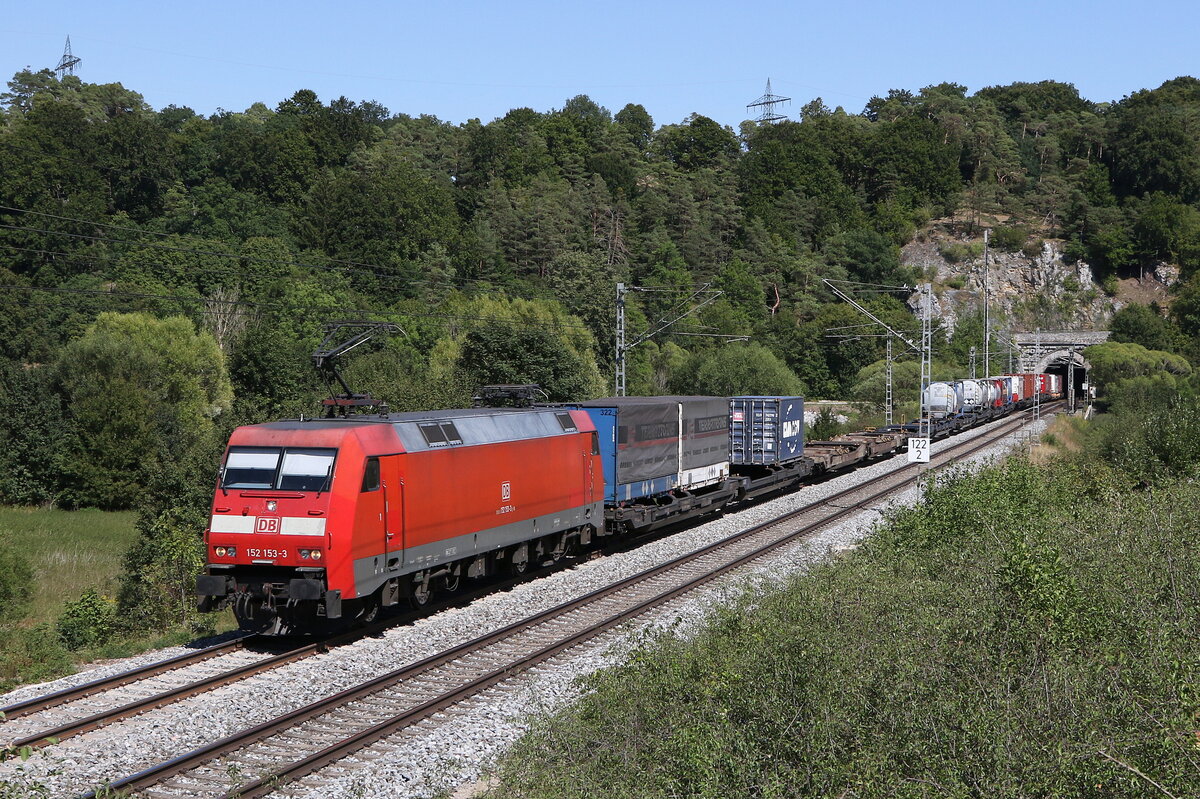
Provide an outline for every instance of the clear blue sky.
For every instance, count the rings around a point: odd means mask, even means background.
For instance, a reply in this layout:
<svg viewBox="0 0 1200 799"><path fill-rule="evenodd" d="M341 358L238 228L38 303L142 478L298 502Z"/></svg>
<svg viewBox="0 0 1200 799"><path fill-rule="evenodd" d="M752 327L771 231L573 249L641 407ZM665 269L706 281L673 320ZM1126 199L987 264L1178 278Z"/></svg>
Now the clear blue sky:
<svg viewBox="0 0 1200 799"><path fill-rule="evenodd" d="M207 116L218 108L239 111L259 100L272 107L301 88L314 89L324 102L337 97L378 100L393 113L432 114L456 124L476 116L486 122L518 106L547 111L582 93L615 112L629 102L644 104L658 125L678 122L694 111L736 128L769 77L776 93L794 98L782 111L793 116L813 97L857 113L872 95L949 81L965 84L972 92L984 86L1047 79L1073 83L1091 101L1109 101L1180 75L1200 75L1196 42L1200 29L1200 2L1026 1L995 3L858 0L854 2L657 2L650 0L459 2L258 1L190 3L114 2L12 3L0 19L0 71L6 81L20 68L54 67L70 34L74 54L84 59L78 74L89 83L119 82L143 95L153 108L184 104Z"/></svg>

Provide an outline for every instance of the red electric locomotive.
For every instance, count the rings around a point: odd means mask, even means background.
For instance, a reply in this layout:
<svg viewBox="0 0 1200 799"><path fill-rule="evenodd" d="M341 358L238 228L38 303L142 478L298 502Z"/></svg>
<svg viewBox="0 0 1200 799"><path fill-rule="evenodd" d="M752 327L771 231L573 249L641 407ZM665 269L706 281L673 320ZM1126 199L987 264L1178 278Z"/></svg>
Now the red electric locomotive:
<svg viewBox="0 0 1200 799"><path fill-rule="evenodd" d="M603 524L603 475L595 429L586 411L478 409L277 422L237 428L230 439L205 536L209 562L197 585L203 611L231 605L244 628L283 632L321 629L327 621L373 616L378 607L394 604L404 598L423 605L435 588L454 590L462 577L482 577L501 566L520 572L530 563L559 558L575 542L586 543Z"/></svg>

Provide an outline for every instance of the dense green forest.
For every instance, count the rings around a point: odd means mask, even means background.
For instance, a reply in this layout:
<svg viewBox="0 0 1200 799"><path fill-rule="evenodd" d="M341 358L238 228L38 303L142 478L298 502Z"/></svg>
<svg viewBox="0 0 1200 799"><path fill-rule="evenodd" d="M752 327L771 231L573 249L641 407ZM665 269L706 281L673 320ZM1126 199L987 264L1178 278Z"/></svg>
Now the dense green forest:
<svg viewBox="0 0 1200 799"><path fill-rule="evenodd" d="M549 111L516 108L500 119L456 124L302 90L276 104L203 116L185 107L150 108L131 88L24 70L13 77L0 105L0 503L142 510L141 532L121 595L127 608L181 594L145 565L175 558L170 574L186 574L222 443L232 426L314 411L325 390L309 360L326 322L351 319L393 322L401 331L360 354L346 368L350 381L402 410L467 405L475 385L537 381L554 400L611 393L615 283L656 289L628 295L630 336L677 312L697 289L719 289L720 298L630 353L629 393L801 392L810 397L868 399L879 392L882 340L833 341L825 331L862 320L823 289L822 277L898 286L924 278L901 265L900 249L932 221L958 215L964 240L993 226L996 244L1018 250L1028 238L1059 238L1069 259L1086 259L1100 279L1164 260L1180 265L1184 279L1169 310L1127 308L1114 320L1118 341L1180 359L1175 374L1187 380L1200 348L1200 209L1200 81L1184 76L1110 104L1087 101L1069 84L1047 81L969 90L952 83L876 96L857 114L810 101L794 121L731 130L700 114L662 124L635 102L613 112L580 95ZM936 342L941 369L959 374L982 326L969 320ZM880 293L871 300L877 312L899 327L914 323L903 294ZM911 390L916 370L900 365L901 390ZM734 344L711 334L750 337Z"/></svg>
<svg viewBox="0 0 1200 799"><path fill-rule="evenodd" d="M968 90L950 83L875 97L857 115L810 101L795 121L730 130L701 115L660 126L636 103L613 113L580 95L554 110L515 109L500 119L455 125L340 97L327 103L304 89L278 104L204 116L174 105L155 112L131 89L22 70L9 82L0 117L0 342L5 390L0 501L107 507L135 506L160 467L208 450L232 424L312 411L324 390L308 360L326 321L355 318L396 322L403 331L351 366L353 381L402 409L462 405L481 382L538 382L555 398L610 394L615 283L668 289L629 295L631 336L706 285L724 292L718 301L631 352L630 393L725 392L732 372L752 390L853 398L882 354L880 340L834 341L824 331L862 320L823 291L820 277L902 285L921 279L900 266L899 249L928 221L964 209L975 219L1011 215L1017 247L1028 231L1063 239L1068 257L1085 259L1101 277L1162 259L1180 264L1187 278L1200 255L1200 81L1182 77L1108 105L1087 101L1070 85L1050 81ZM1194 287L1185 285L1165 342L1138 342L1190 354L1200 318ZM967 324L938 354L946 363L960 362L979 326ZM912 325L903 297L878 296L877 309L899 325ZM689 334L750 335L748 345Z"/></svg>

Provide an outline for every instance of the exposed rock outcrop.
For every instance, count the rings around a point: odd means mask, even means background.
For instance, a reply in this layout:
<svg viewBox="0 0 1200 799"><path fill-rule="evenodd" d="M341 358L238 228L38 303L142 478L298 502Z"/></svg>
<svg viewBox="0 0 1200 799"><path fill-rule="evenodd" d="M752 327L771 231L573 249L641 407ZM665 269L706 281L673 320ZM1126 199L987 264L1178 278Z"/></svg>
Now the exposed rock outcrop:
<svg viewBox="0 0 1200 799"><path fill-rule="evenodd" d="M995 248L989 250L987 274L988 293L994 329L1026 329L1043 328L1092 330L1105 328L1111 315L1122 304L1104 293L1094 281L1091 267L1082 260L1070 265L1063 259L1059 241L1042 241L1040 252L1008 252ZM983 303L984 268L981 239L973 247L963 246L971 254L955 263L943 255L942 246L936 238L912 241L901 250L901 263L920 271L935 287L935 315L951 333L961 316L979 313ZM1165 284L1170 275L1166 271L1161 278Z"/></svg>

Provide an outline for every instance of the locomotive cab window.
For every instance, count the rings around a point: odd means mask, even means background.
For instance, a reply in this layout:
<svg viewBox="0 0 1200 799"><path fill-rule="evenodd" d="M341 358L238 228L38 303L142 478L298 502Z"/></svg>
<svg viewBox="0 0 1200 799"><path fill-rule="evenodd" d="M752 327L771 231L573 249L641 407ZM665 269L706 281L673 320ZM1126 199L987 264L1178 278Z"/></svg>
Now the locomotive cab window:
<svg viewBox="0 0 1200 799"><path fill-rule="evenodd" d="M311 449L289 448L284 453L277 486L281 490L325 492L329 490L336 450L330 449Z"/></svg>
<svg viewBox="0 0 1200 799"><path fill-rule="evenodd" d="M270 489L274 487L281 452L279 448L232 447L229 452L222 477L222 489Z"/></svg>
<svg viewBox="0 0 1200 799"><path fill-rule="evenodd" d="M227 458L220 485L224 489L286 490L297 491L328 491L336 453L336 449L308 448L231 447Z"/></svg>
<svg viewBox="0 0 1200 799"><path fill-rule="evenodd" d="M378 490L381 484L380 477L380 463L378 458L369 458L366 462L361 490L364 493Z"/></svg>

